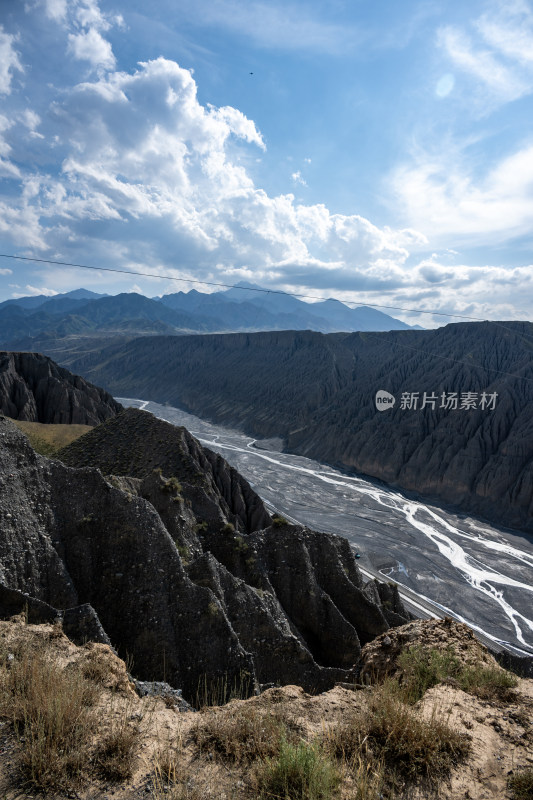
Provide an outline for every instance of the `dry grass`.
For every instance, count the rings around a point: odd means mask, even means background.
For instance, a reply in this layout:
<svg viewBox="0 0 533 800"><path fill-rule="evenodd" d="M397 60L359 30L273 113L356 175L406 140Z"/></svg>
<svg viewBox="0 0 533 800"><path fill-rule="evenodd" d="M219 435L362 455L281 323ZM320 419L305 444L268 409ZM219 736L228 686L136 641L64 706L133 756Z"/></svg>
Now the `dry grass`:
<svg viewBox="0 0 533 800"><path fill-rule="evenodd" d="M67 446L86 433L92 430L91 426L75 424L46 424L35 422L31 422L13 419L14 424L27 436L33 448L42 455L51 457L56 455L60 449Z"/></svg>
<svg viewBox="0 0 533 800"><path fill-rule="evenodd" d="M0 662L0 715L11 722L21 747L21 764L22 772L29 784L35 788L48 791L81 785L96 771L110 780L123 781L131 775L140 740L138 727L128 721L127 703L122 702L122 712L108 703L104 715L98 706L102 697L102 671L92 672L91 661L72 662L62 667L57 654L42 641L31 646L27 642L10 653L4 652ZM102 734L106 720L108 726L106 732Z"/></svg>
<svg viewBox="0 0 533 800"><path fill-rule="evenodd" d="M513 793L514 800L532 800L533 796L533 768L529 768L517 772L509 779L508 784Z"/></svg>
<svg viewBox="0 0 533 800"><path fill-rule="evenodd" d="M279 754L281 742L283 738L293 741L298 738L298 727L288 714L278 707L266 707L259 708L254 705L243 705L237 707L231 715L224 709L207 709L200 715L197 723L191 731L191 737L200 752L215 755L226 761L251 763L256 760L275 757Z"/></svg>
<svg viewBox="0 0 533 800"><path fill-rule="evenodd" d="M25 650L10 654L4 659L0 703L1 714L12 722L22 744L22 769L32 785L46 789L79 783L87 771L93 734L97 726L97 718L94 707L98 694L98 689L77 670L60 668L44 649Z"/></svg>
<svg viewBox="0 0 533 800"><path fill-rule="evenodd" d="M202 800L206 800L207 795L204 788L199 787L202 781L198 779L198 771L194 772L186 761L182 736L179 732L174 739L158 736L159 745L154 756L152 779L154 800Z"/></svg>
<svg viewBox="0 0 533 800"><path fill-rule="evenodd" d="M466 736L451 728L445 718L440 717L436 710L429 719L422 716L421 712L404 702L400 688L395 681L390 680L379 686L375 686L368 696L368 708L354 711L335 727L328 730L324 737L325 744L332 754L346 763L363 786L360 791L360 798L372 797L385 781L393 785L399 782L414 782L421 779L434 784L468 753L470 744Z"/></svg>
<svg viewBox="0 0 533 800"><path fill-rule="evenodd" d="M97 746L95 758L99 773L108 780L118 782L127 780L131 777L137 758L141 742L141 733L138 725L131 722L127 704L122 708L118 714L113 715L110 727Z"/></svg>
<svg viewBox="0 0 533 800"><path fill-rule="evenodd" d="M198 709L203 710L209 707L225 705L232 700L237 699L244 699L253 695L253 676L248 672L243 670L231 681L227 675L215 678L211 678L204 674L199 680L195 698L194 707ZM210 603L208 613L215 615L219 613L219 606L215 603Z"/></svg>

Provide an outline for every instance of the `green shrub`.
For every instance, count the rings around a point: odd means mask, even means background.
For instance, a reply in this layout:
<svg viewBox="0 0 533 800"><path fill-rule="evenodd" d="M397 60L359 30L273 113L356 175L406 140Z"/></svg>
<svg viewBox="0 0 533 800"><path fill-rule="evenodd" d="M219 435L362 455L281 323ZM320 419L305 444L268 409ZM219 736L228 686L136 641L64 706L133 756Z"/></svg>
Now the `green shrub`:
<svg viewBox="0 0 533 800"><path fill-rule="evenodd" d="M238 553L245 553L249 549L249 545L241 535L237 535L234 539L235 544L234 546Z"/></svg>
<svg viewBox="0 0 533 800"><path fill-rule="evenodd" d="M288 522L283 516L277 515L272 518L272 523L273 527L281 527L288 524Z"/></svg>
<svg viewBox="0 0 533 800"><path fill-rule="evenodd" d="M176 477L172 476L167 480L162 482L161 490L166 493L178 495L182 492L182 486Z"/></svg>
<svg viewBox="0 0 533 800"><path fill-rule="evenodd" d="M293 744L282 738L278 756L266 759L257 769L257 783L261 798L275 798L281 800L331 800L340 781L340 777L337 765L321 751L316 744L309 744L305 742Z"/></svg>
<svg viewBox="0 0 533 800"><path fill-rule="evenodd" d="M198 533L207 531L208 529L208 525L206 521L203 521L195 524L195 531Z"/></svg>

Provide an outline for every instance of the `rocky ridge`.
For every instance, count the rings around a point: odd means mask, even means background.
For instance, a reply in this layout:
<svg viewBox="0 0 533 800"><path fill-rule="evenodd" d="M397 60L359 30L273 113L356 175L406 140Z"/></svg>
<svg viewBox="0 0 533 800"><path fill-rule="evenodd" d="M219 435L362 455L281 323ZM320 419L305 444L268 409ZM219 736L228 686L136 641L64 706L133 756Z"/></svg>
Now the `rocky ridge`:
<svg viewBox="0 0 533 800"><path fill-rule="evenodd" d="M358 472L511 527L533 530L533 324L525 322L451 324L437 330L330 334L292 331L141 339L80 357L72 367L122 397L136 397L174 405L215 423L236 428L256 438L282 437L285 450L348 470ZM476 400L475 406L454 409L440 406L454 392L459 400L469 392ZM379 389L393 394L397 402L383 413L376 409L375 396ZM481 394L497 396L494 408L480 408ZM400 402L403 395L418 397L409 408ZM424 394L435 399L423 407Z"/></svg>
<svg viewBox="0 0 533 800"><path fill-rule="evenodd" d="M309 691L325 690L337 681L352 680L362 645L409 617L394 589L384 593L373 581L365 585L347 541L272 519L247 482L220 457L202 448L190 434L141 411L129 409L82 436L60 455L66 463L37 456L22 433L8 420L0 417L0 582L9 614L27 599L37 620L39 609L33 600L46 604L46 614L70 619L72 636L76 638L76 619L85 620L85 632L99 623L120 656L131 658L138 679L167 681L194 702L201 680L228 687L244 683L249 693L261 684L296 682Z"/></svg>
<svg viewBox="0 0 533 800"><path fill-rule="evenodd" d="M0 351L0 412L14 419L43 423L78 424L97 425L122 410L122 406L114 400L111 395L80 377L60 367L48 357L35 353Z"/></svg>

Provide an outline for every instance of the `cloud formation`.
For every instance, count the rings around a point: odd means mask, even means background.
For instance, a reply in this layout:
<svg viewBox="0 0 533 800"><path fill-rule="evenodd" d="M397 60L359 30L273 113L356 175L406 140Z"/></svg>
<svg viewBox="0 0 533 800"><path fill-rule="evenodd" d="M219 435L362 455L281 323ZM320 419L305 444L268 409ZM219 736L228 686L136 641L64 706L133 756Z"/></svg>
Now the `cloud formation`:
<svg viewBox="0 0 533 800"><path fill-rule="evenodd" d="M359 45L365 37L363 33L355 27L333 23L316 13L310 4L303 4L292 1L284 2L277 0L249 0L245 3L234 0L206 0L200 5L192 0L182 0L182 11L201 25L227 29L255 42L260 47L278 50L300 50L335 55Z"/></svg>
<svg viewBox="0 0 533 800"><path fill-rule="evenodd" d="M455 67L474 81L470 87L471 101L476 100L478 114L486 115L497 105L510 102L533 92L533 15L528 5L520 0L513 2L501 2L493 5L493 10L484 14L472 23L467 31L456 26L444 26L438 31L437 41Z"/></svg>
<svg viewBox="0 0 533 800"><path fill-rule="evenodd" d="M282 191L266 191L257 179L256 155L268 163L267 141L254 121L233 105L214 106L199 100L195 76L171 58L154 57L123 68L118 33L124 23L119 16L104 13L95 0L27 0L28 15L40 16L45 41L60 55L49 74L38 73L32 62L31 40L22 30L0 31L0 87L6 107L0 116L0 235L16 254L152 273L153 294L168 287L157 276L234 283L242 279L290 291L340 297L410 306L417 305L479 316L511 316L511 297L532 284L527 270L505 270L501 266L469 267L458 253L425 252L478 238L497 243L528 232L533 211L533 142L526 141L485 168L470 167L463 142L452 141L452 147L413 148L413 158L396 167L386 190L392 188L405 222L394 227L375 223L358 213L335 213L323 203L303 203L295 197L312 159L295 152L293 172L283 175ZM478 99L489 97L494 106L529 92L529 25L518 2L508 12L482 16L464 29L450 24L438 31L440 70L427 81L432 100L441 107L460 101L465 81L474 81ZM315 8L297 21L299 5L252 2L224 22L220 16L237 7L233 0L207 0L205 24L227 26L247 36L252 28L261 47L290 47L329 53L356 36L354 29L343 32L332 24L321 27ZM51 266L30 275L18 267L17 282L33 293L40 287L76 288L81 274ZM83 274L83 282L98 288L113 278L96 272ZM313 181L306 194L314 192L321 156L306 143L304 152L313 154ZM190 19L198 13L192 0L183 6ZM523 21L521 38L513 39L518 18ZM498 285L498 313L495 304L493 285ZM47 52L39 65L47 69Z"/></svg>
<svg viewBox="0 0 533 800"><path fill-rule="evenodd" d="M14 244L38 249L40 255L91 252L96 260L115 258L122 264L139 264L159 275L174 266L183 276L210 279L216 270L234 281L241 277L289 286L305 275L332 289L344 286L350 277L369 290L403 282L402 269L412 244L424 244L425 238L416 232L381 229L359 215L332 214L324 205L299 205L291 193L271 196L257 186L239 159L235 146L266 149L256 125L236 108L204 106L198 101L196 84L191 72L164 57L140 63L133 73L110 69L111 60L103 73L65 89L49 107L45 123L32 111L24 120L26 127L45 131L45 138L33 141L42 161L53 159L59 167L57 173L27 170L12 157L9 169L20 172L19 191L3 206L0 229ZM66 8L58 4L47 5L47 13L60 20L70 38L71 14L88 14L88 3ZM100 24L97 17L83 17L83 24ZM104 51L93 63L106 66ZM303 183L301 173L295 172L292 180ZM5 153L10 156L10 143L6 142Z"/></svg>
<svg viewBox="0 0 533 800"><path fill-rule="evenodd" d="M13 76L16 71L23 72L23 68L20 59L19 54L15 48L16 37L5 32L3 26L0 24L0 95L9 95L12 89L11 85Z"/></svg>

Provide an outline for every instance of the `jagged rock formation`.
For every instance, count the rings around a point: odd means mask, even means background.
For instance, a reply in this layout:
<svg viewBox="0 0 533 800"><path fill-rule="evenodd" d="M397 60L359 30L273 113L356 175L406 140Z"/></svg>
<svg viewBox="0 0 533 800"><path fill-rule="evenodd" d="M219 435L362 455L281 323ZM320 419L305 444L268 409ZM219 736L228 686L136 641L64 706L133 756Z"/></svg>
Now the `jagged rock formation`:
<svg viewBox="0 0 533 800"><path fill-rule="evenodd" d="M91 607L119 655L133 657L133 671L142 680L166 680L194 701L202 675L231 687L244 681L250 690L259 683L296 681L309 690L320 690L351 677L363 644L409 616L396 597L394 613L389 602L383 606L375 583L365 586L348 543L339 538L272 521L262 503L245 480L220 457L202 448L191 435L142 411L128 410L100 426L64 451L65 462L84 464L75 468L37 455L12 423L0 417L0 584L61 610ZM64 612L75 627L81 611ZM125 474L113 478L111 471Z"/></svg>
<svg viewBox="0 0 533 800"><path fill-rule="evenodd" d="M122 410L122 406L113 399L108 393L57 365L48 357L35 353L0 352L0 412L11 418L35 422L52 423L97 425Z"/></svg>
<svg viewBox="0 0 533 800"><path fill-rule="evenodd" d="M120 396L132 396L175 405L216 423L236 427L257 438L283 437L286 450L377 478L389 483L510 526L533 530L533 324L524 322L452 324L438 330L377 333L329 334L294 332L143 338L81 358L75 368ZM441 409L441 397L456 392L460 400L463 393L498 393L495 409ZM395 395L396 405L383 413L376 410L375 395L380 389ZM418 393L417 408L401 408L401 393ZM422 409L423 394L437 397L437 402Z"/></svg>

